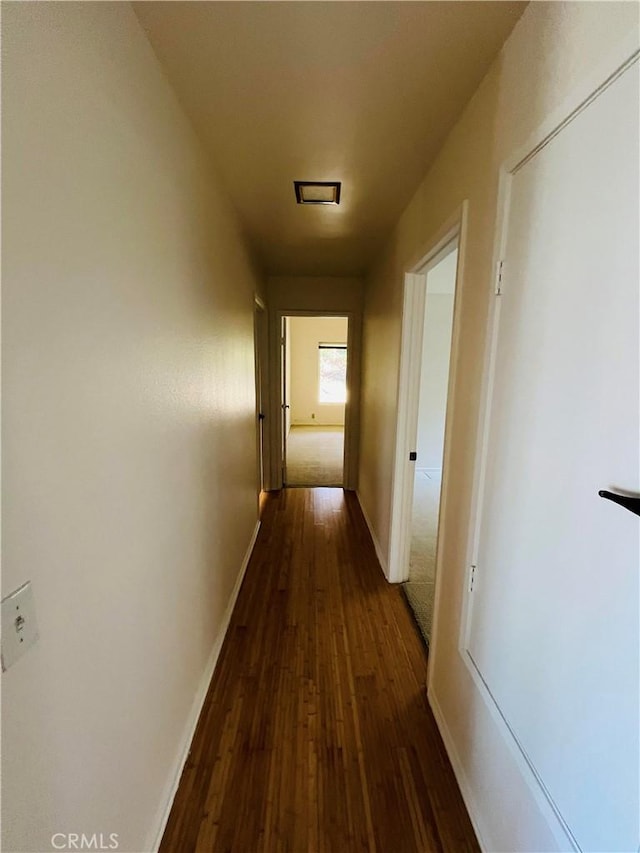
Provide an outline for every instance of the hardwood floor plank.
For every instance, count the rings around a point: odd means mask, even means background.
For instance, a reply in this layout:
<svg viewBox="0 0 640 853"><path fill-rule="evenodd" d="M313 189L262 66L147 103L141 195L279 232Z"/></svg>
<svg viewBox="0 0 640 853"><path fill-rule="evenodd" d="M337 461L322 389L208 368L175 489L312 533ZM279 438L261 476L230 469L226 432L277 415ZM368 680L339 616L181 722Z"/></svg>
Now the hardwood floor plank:
<svg viewBox="0 0 640 853"><path fill-rule="evenodd" d="M478 851L477 843L426 697L426 653L399 589L386 584L355 495L336 489L292 489L269 494L262 506L262 526L229 627L160 848L163 853L279 853L374 853L409 853Z"/></svg>

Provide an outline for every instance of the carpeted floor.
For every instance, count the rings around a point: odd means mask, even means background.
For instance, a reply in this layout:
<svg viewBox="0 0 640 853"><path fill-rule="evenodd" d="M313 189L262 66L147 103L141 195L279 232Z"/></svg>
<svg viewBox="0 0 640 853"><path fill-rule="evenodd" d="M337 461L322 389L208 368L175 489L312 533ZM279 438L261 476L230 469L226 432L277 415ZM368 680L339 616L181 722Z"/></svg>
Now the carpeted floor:
<svg viewBox="0 0 640 853"><path fill-rule="evenodd" d="M412 531L409 580L404 587L407 598L427 643L430 638L433 616L433 608L435 589L435 564L438 520L441 480L440 472L416 470L414 486L414 496L412 514Z"/></svg>
<svg viewBox="0 0 640 853"><path fill-rule="evenodd" d="M343 464L344 428L340 426L292 426L287 441L286 486L343 486Z"/></svg>

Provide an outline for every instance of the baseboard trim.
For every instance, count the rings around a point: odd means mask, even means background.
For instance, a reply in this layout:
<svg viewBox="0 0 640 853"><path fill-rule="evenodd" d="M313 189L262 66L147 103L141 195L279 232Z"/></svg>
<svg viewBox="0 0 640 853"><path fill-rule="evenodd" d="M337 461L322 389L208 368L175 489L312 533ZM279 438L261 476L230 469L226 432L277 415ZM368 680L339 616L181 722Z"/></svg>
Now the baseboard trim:
<svg viewBox="0 0 640 853"><path fill-rule="evenodd" d="M389 573L387 561L383 554L382 549L376 535L361 498L360 492L356 490L356 494L361 511L373 542L375 551L380 565L386 579L389 580Z"/></svg>
<svg viewBox="0 0 640 853"><path fill-rule="evenodd" d="M186 762L190 751L195 731L222 647L241 586L251 557L260 528L261 522L257 521L223 617L222 624L218 633L202 676L187 720L177 760L163 799L161 815L156 823L157 829L152 833L153 841L147 848L157 853L161 843Z"/></svg>
<svg viewBox="0 0 640 853"><path fill-rule="evenodd" d="M452 736L434 691L432 689L427 691L427 697L451 764L481 850L487 852L494 849L487 841L487 831L483 829L479 810L466 775Z"/></svg>

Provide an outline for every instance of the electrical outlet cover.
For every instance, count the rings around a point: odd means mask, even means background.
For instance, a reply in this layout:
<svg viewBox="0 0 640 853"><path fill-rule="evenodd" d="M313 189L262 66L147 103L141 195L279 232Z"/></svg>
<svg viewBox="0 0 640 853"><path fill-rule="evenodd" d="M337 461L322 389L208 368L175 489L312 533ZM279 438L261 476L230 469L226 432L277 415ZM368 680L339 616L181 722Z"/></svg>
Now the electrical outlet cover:
<svg viewBox="0 0 640 853"><path fill-rule="evenodd" d="M38 632L35 611L35 605L31 583L28 581L18 589L2 600L1 605L1 655L2 671L5 671L17 661L38 639Z"/></svg>

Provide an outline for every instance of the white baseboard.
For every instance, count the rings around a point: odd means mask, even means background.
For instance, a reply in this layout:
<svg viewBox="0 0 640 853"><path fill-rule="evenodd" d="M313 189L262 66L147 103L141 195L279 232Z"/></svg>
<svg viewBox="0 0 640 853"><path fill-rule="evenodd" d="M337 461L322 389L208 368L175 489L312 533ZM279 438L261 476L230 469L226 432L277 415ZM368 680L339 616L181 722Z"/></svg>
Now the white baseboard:
<svg viewBox="0 0 640 853"><path fill-rule="evenodd" d="M151 834L153 841L146 849L158 852L187 758L189 754L195 731L210 684L230 622L233 611L259 531L261 522L257 521L223 617L222 623L197 689L181 740L180 750L164 795L162 808L155 828Z"/></svg>
<svg viewBox="0 0 640 853"><path fill-rule="evenodd" d="M383 572L387 580L389 579L389 574L387 561L383 554L381 547L362 501L359 491L356 491L356 495L364 518L371 536L377 557Z"/></svg>
<svg viewBox="0 0 640 853"><path fill-rule="evenodd" d="M451 733L449 729L438 701L432 689L427 692L428 700L442 738L467 810L479 844L482 851L489 851L493 849L487 842L487 832L483 827L476 801L465 773Z"/></svg>

